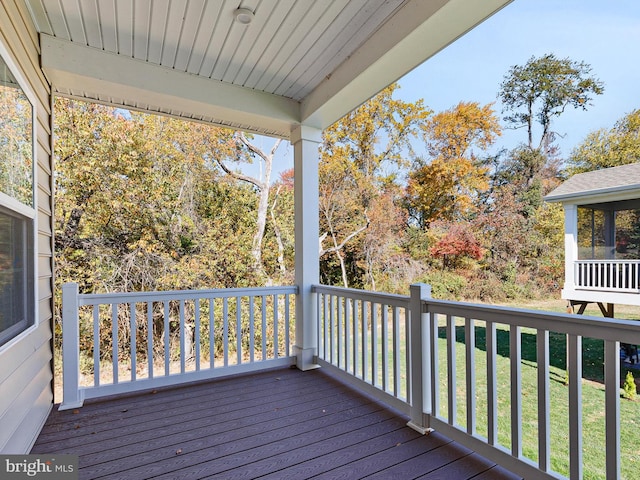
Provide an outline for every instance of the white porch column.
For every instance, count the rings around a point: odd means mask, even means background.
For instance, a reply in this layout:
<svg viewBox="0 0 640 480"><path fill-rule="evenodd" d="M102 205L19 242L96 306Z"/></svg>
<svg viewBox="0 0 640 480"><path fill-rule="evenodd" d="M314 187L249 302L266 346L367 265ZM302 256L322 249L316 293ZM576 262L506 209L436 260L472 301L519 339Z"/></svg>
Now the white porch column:
<svg viewBox="0 0 640 480"><path fill-rule="evenodd" d="M574 204L564 204L565 228L565 281L564 288L572 290L574 289L574 262L578 260L578 207Z"/></svg>
<svg viewBox="0 0 640 480"><path fill-rule="evenodd" d="M302 371L317 368L313 358L317 355L317 296L311 292L312 285L319 283L319 195L318 184L319 146L322 140L321 130L300 125L291 133L291 142L294 147L294 192L295 214L295 282L299 289L295 307L296 323L294 353L297 358L297 367Z"/></svg>
<svg viewBox="0 0 640 480"><path fill-rule="evenodd" d="M616 255L615 230L616 230L615 219L615 212L612 210L604 210L604 226L605 248L605 259L615 259Z"/></svg>

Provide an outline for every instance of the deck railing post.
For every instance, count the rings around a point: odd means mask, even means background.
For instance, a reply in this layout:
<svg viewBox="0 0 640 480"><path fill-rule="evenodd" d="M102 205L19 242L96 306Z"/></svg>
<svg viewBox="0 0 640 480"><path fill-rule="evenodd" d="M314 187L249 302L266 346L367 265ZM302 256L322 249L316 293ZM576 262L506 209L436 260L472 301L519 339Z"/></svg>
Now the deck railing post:
<svg viewBox="0 0 640 480"><path fill-rule="evenodd" d="M411 390L411 397L410 401L411 409L410 419L408 426L423 434L431 431L429 424L429 416L431 412L431 406L430 379L426 377L431 373L429 348L430 342L430 331L427 325L427 314L423 308L423 301L431 297L431 286L424 284L415 284L410 286L410 306L409 310L410 322L409 340L407 346L410 350L410 360L409 371L407 376L410 380Z"/></svg>
<svg viewBox="0 0 640 480"><path fill-rule="evenodd" d="M78 283L65 283L62 288L62 322L63 356L63 400L58 410L64 410L76 408L82 406L83 400L79 386L79 324Z"/></svg>

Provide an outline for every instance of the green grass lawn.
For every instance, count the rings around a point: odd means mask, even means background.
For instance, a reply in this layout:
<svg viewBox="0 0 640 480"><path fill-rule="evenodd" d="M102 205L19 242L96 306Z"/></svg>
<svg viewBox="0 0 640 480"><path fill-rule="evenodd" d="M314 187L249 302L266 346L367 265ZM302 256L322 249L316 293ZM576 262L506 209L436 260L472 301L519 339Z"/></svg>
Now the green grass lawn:
<svg viewBox="0 0 640 480"><path fill-rule="evenodd" d="M584 479L599 479L605 477L605 445L603 363L603 342L584 338L583 343L583 439ZM568 388L565 383L566 344L564 334L550 333L550 390L551 408L550 417L551 431L552 469L568 477L568 448ZM536 337L533 331L522 329L522 422L523 454L536 462L538 458L537 445L537 388ZM640 471L640 403L621 399L621 441L622 479L638 478ZM511 444L509 335L507 326L498 326L498 437L501 444L509 449ZM479 435L487 436L485 330L482 322L478 322L476 328L476 411ZM457 396L457 417L459 426L466 427L466 407L464 327L456 326ZM441 397L440 415L447 417L447 405L446 374L447 368L445 331L442 327L439 334ZM635 376L640 377L640 371L635 370Z"/></svg>
<svg viewBox="0 0 640 480"><path fill-rule="evenodd" d="M603 341L583 337L583 420L583 459L585 479L605 479L605 395L603 382L604 370ZM550 332L550 390L551 468L566 477L569 473L569 446L568 387L566 383L566 335ZM522 349L522 422L523 454L534 461L538 460L536 335L534 330L522 329L521 345ZM498 437L500 444L510 450L511 442L509 334L508 326L497 325ZM621 479L640 479L640 401L621 400ZM487 414L485 330L483 322L476 322L476 406L477 434L487 437ZM464 329L461 322L456 328L456 364L457 425L466 430L466 401ZM443 326L439 332L440 407L439 416L447 418L447 380L446 335ZM400 342L400 350L397 354L399 362L399 392L402 397L406 389L406 367L404 342ZM389 377L388 391L393 389L394 378L390 368L393 362L392 322L389 316L387 354ZM552 301L518 307L560 312L566 312L566 302ZM381 321L376 322L378 357L377 386L382 384L382 340ZM639 307L616 307L617 318L640 319ZM356 375L371 381L371 371L362 372L362 342L356 349L359 367ZM399 319L399 336L404 339L404 316ZM587 310L586 314L602 317L596 306ZM369 364L373 361L369 343L366 354ZM640 379L640 370L632 369L634 376ZM624 379L627 369L622 367L620 378ZM362 325L355 331L361 339ZM337 355L337 347L334 343L334 355Z"/></svg>

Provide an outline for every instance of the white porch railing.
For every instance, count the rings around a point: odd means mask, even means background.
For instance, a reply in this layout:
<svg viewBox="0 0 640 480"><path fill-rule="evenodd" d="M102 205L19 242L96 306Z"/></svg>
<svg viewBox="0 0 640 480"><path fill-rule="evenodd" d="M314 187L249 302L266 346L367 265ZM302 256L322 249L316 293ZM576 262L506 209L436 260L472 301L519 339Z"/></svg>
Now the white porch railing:
<svg viewBox="0 0 640 480"><path fill-rule="evenodd" d="M574 286L577 289L631 293L640 293L640 260L579 260L574 262Z"/></svg>
<svg viewBox="0 0 640 480"><path fill-rule="evenodd" d="M621 466L620 381L620 343L640 344L640 326L637 322L469 304L431 299L427 285L412 285L410 297L323 286L313 286L318 301L317 362L349 382L407 414L412 428L425 432L433 428L512 471L529 479L563 478L550 468L556 447L551 443L551 390L552 358L550 352L550 334L566 338L568 360L566 398L569 476L573 479L583 478L583 442L592 434L583 428L582 381L571 381L583 378L583 338L604 341L604 392L601 408L605 421L606 479L619 479ZM291 296L296 294L297 287L80 295L76 284L63 286L63 335L64 401L60 409L79 407L84 399L292 364L290 343L293 337ZM535 365L535 389L523 394L523 363ZM523 358L523 336L535 337L535 358ZM536 452L523 452L524 439L535 436ZM536 411L534 425L523 426L523 411ZM86 385L81 385L80 361L91 372ZM499 372L508 359L507 382ZM108 349L95 348L107 339Z"/></svg>
<svg viewBox="0 0 640 480"><path fill-rule="evenodd" d="M100 294L79 294L77 283L63 285L63 400L59 410L80 407L85 399L170 385L292 364L291 347L293 337L292 298L297 292L297 287L286 287ZM81 367L92 372L87 383L82 381ZM110 348L100 348L106 343Z"/></svg>
<svg viewBox="0 0 640 480"><path fill-rule="evenodd" d="M410 425L421 432L433 428L527 479L564 478L552 470L550 378L550 333L566 335L569 380L567 406L569 474L572 479L583 479L583 441L592 434L582 428L582 381L570 381L582 377L582 339L586 338L604 340L605 393L601 411L605 418L606 479L620 479L620 342L640 344L640 326L637 322L460 303L430 299L426 287L412 286L412 296L407 297L322 286L317 286L319 318L318 343L318 362L378 397L410 415ZM522 394L523 338L524 333L536 336L535 362L537 374L534 398ZM523 408L538 410L535 426L526 428L527 435L537 435L537 453L530 459L523 453ZM498 376L499 350L504 357L506 350L509 361L508 382L501 382ZM507 408L509 444L503 446L499 440L499 420ZM485 336L482 345L476 345L476 335L483 329ZM507 399L499 406L498 385ZM465 358L461 366L458 358Z"/></svg>
<svg viewBox="0 0 640 480"><path fill-rule="evenodd" d="M314 286L313 291L318 294L318 363L322 366L334 366L341 378L403 412L409 414L410 383L407 378L410 362L408 344L409 314L410 304L409 297L328 286Z"/></svg>

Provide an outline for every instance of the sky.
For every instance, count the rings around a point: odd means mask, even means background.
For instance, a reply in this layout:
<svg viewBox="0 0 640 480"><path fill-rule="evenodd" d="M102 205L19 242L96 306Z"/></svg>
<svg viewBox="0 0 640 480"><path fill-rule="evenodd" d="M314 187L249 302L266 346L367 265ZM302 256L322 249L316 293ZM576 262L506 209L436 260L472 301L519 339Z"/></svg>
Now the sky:
<svg viewBox="0 0 640 480"><path fill-rule="evenodd" d="M533 56L538 57L548 53L591 65L593 75L604 83L604 94L595 97L587 111L569 109L551 125L553 130L563 136L557 140L561 157L566 158L588 133L603 128L610 129L618 119L640 106L640 0L516 0L431 58L401 79L397 97L409 102L423 99L426 106L435 112L450 109L461 101L478 102L482 105L494 102L497 115L503 117L497 95L502 79L513 65L523 65ZM293 167L293 149L284 141L278 153L273 180L277 178L278 172ZM505 131L499 141L500 147L512 148L526 140L526 132L522 129ZM265 149L269 149L274 139L263 139Z"/></svg>
<svg viewBox="0 0 640 480"><path fill-rule="evenodd" d="M611 128L617 120L636 108L640 108L640 0L516 0L401 79L399 97L411 101L422 97L426 105L437 112L451 108L460 101L476 101L483 104L494 102L496 111L502 118L502 107L497 100L497 92L506 73L515 65L523 65L532 57L552 53L557 57L586 62L592 67L592 75L604 82L604 94L596 96L587 111L569 109L551 125L564 138L558 138L561 154L566 157L590 132L602 128ZM510 149L526 139L525 130L505 131L500 143Z"/></svg>

